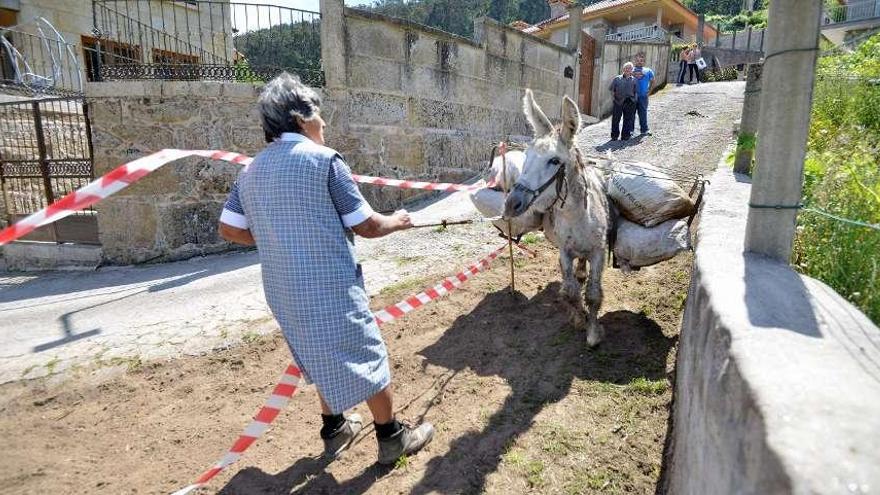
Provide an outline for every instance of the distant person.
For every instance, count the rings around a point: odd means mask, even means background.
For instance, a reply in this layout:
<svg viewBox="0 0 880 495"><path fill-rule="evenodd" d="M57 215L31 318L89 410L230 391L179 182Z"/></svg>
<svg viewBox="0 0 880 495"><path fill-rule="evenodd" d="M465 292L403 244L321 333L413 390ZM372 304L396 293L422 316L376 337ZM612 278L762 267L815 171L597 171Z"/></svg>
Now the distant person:
<svg viewBox="0 0 880 495"><path fill-rule="evenodd" d="M637 114L639 119L640 131L641 135L651 135L649 131L647 112L650 92L653 90L655 75L652 69L644 66L645 60L645 56L644 52L638 52L634 58L634 69L633 74L637 82L637 91L638 95L637 104Z"/></svg>
<svg viewBox="0 0 880 495"><path fill-rule="evenodd" d="M697 64L697 60L702 57L700 48L695 42L690 49L688 56L689 80L689 84L694 82L694 76L696 76L696 83L699 84L700 83L699 76L699 70Z"/></svg>
<svg viewBox="0 0 880 495"><path fill-rule="evenodd" d="M679 54L679 72L677 80L677 85L684 85L684 79L687 73L689 64L688 59L690 48L688 47L683 47Z"/></svg>
<svg viewBox="0 0 880 495"><path fill-rule="evenodd" d="M623 140L629 140L634 129L634 123L638 97L636 80L633 76L634 65L628 61L624 66L621 74L612 79L609 89L613 97L611 140L613 141L617 140L619 135ZM623 120L623 128L621 134L620 125L621 116Z"/></svg>

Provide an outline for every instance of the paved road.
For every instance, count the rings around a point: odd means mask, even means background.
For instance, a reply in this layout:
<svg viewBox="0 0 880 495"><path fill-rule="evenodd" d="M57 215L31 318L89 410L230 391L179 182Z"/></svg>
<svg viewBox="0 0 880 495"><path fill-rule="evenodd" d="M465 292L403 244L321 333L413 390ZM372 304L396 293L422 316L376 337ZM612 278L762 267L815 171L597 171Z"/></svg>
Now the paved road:
<svg viewBox="0 0 880 495"><path fill-rule="evenodd" d="M63 272L36 274L0 274L0 383L25 377L31 378L95 363L123 366L142 360L173 357L185 353L201 353L276 329L263 299L257 255L252 252L205 257L170 264L105 268L92 272ZM653 136L609 147L618 157L667 164L686 164L678 168L693 172L710 170L730 138L733 120L740 116L743 83L717 83L667 89L652 98L651 117ZM398 281L441 271L453 272L466 262L502 243L489 224L450 227L445 233L422 228L375 240L358 239L358 256L363 264L368 291L373 294ZM444 218L478 218L464 194L459 193L420 207L413 216L416 224ZM589 153L605 152L611 123L606 120L585 129L579 137L579 145Z"/></svg>

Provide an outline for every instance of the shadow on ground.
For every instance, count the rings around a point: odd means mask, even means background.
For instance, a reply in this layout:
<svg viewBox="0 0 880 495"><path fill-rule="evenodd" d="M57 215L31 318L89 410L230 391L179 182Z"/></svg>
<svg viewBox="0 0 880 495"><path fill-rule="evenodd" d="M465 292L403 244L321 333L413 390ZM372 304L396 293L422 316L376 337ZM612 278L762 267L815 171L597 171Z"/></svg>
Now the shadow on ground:
<svg viewBox="0 0 880 495"><path fill-rule="evenodd" d="M466 433L452 441L448 454L428 459L423 478L408 492L412 494L443 493L481 493L485 488L487 475L497 470L507 446L532 427L536 416L547 405L558 402L569 395L574 378L625 385L639 376L654 380L665 378L667 357L676 339L664 336L656 322L640 314L627 311L615 311L604 314L600 321L606 329L606 340L597 350L586 351L585 335L570 327L557 296L559 283L552 283L530 300L520 293L510 294L505 290L488 294L473 311L458 318L439 340L419 352L428 364L445 367L454 373L467 370L481 376L501 376L513 390L480 431ZM240 471L222 490L223 494L271 494L290 493L313 494L363 494L391 470L373 464L353 478L341 481L325 471L326 464L316 459L301 459L279 474L271 475L252 467ZM371 435L363 441L373 442Z"/></svg>

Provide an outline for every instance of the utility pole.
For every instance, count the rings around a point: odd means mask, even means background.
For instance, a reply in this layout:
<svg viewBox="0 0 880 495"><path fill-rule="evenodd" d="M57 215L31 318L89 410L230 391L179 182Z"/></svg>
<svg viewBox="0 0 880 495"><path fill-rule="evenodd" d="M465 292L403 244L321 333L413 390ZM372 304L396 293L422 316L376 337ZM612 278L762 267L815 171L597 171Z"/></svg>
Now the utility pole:
<svg viewBox="0 0 880 495"><path fill-rule="evenodd" d="M770 5L767 31L767 46L763 67L756 168L752 184L744 249L788 263L790 258L798 211L802 195L803 169L806 143L809 126L822 6L822 0L773 0Z"/></svg>

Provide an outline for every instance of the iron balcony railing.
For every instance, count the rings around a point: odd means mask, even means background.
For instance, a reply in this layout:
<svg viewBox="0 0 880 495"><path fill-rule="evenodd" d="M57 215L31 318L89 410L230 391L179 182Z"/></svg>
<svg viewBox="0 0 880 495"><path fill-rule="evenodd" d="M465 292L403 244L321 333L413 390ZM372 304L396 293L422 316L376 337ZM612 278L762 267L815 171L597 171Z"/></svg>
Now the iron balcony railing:
<svg viewBox="0 0 880 495"><path fill-rule="evenodd" d="M863 20L880 17L880 0L858 0L842 5L836 5L825 9L824 24L830 24Z"/></svg>
<svg viewBox="0 0 880 495"><path fill-rule="evenodd" d="M215 79L242 81L264 81L283 71L298 74L306 83L316 86L323 85L320 38L320 13L275 5L243 3L215 0L170 1L166 0L93 0L94 37L86 40L96 55L86 63L91 78L104 80L125 79Z"/></svg>
<svg viewBox="0 0 880 495"><path fill-rule="evenodd" d="M662 41L668 39L668 32L663 28L657 25L648 26L614 33L606 34L606 41L622 41L626 42L630 41L647 40L657 40Z"/></svg>

